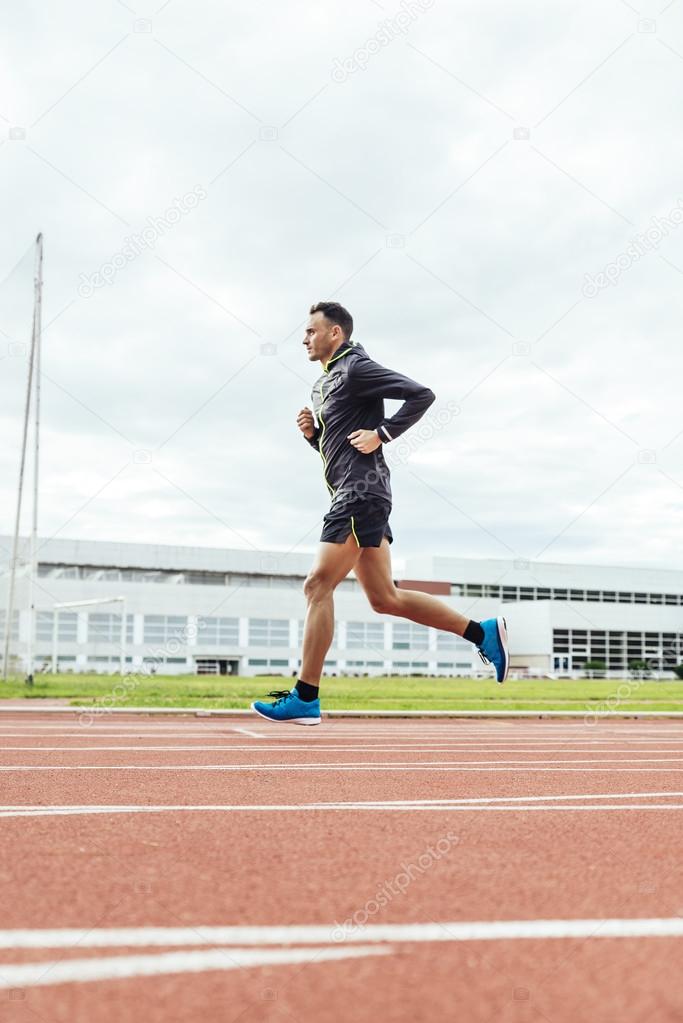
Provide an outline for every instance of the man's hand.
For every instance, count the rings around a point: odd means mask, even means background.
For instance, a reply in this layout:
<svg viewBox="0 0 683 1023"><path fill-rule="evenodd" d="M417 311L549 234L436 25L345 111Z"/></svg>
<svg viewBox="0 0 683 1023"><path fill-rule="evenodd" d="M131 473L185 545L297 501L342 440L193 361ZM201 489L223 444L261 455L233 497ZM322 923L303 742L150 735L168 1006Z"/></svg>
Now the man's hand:
<svg viewBox="0 0 683 1023"><path fill-rule="evenodd" d="M381 446L381 440L376 430L357 430L350 433L347 437L352 445L363 454L368 454L375 450Z"/></svg>
<svg viewBox="0 0 683 1023"><path fill-rule="evenodd" d="M313 413L310 408L305 407L297 414L297 424L302 433L307 439L311 439L315 433L315 423Z"/></svg>

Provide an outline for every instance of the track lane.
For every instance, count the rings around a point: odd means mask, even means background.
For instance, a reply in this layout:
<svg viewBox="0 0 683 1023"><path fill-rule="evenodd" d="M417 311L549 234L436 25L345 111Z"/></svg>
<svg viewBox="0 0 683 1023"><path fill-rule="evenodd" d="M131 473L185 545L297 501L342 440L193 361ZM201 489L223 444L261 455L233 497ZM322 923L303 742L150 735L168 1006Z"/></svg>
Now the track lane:
<svg viewBox="0 0 683 1023"><path fill-rule="evenodd" d="M331 929L368 911L370 923L422 924L435 921L681 917L680 811L648 809L600 812L609 800L682 803L683 775L677 766L683 728L621 724L564 727L558 722L440 723L358 727L344 721L294 739L291 729L273 729L265 740L190 720L185 728L133 719L87 730L86 750L46 748L85 742L78 731L1 722L2 766L93 767L106 769L0 772L3 805L253 803L430 799L521 800L504 812L486 808L306 811L224 814L198 812L0 819L6 852L0 871L0 899L8 928L316 924ZM26 988L7 1020L145 1019L259 1020L340 1020L340 990L346 1019L397 1021L453 1019L527 1021L544 1015L555 1023L681 1019L681 985L662 980L677 975L682 942L675 938L583 939L413 944L397 941L388 954L343 961L309 958L265 965ZM52 950L0 949L0 964L21 966L56 959ZM571 797L577 805L598 804L592 812L530 810L533 802ZM58 962L74 962L99 958L96 949L60 949ZM140 949L122 947L101 954L134 960ZM192 747L141 750L140 743ZM117 743L135 745L135 750L102 750ZM399 874L409 875L404 891L396 885ZM204 770L217 762L236 771ZM202 770L149 770L177 766ZM381 891L387 903L373 908ZM25 743L38 749L7 749Z"/></svg>

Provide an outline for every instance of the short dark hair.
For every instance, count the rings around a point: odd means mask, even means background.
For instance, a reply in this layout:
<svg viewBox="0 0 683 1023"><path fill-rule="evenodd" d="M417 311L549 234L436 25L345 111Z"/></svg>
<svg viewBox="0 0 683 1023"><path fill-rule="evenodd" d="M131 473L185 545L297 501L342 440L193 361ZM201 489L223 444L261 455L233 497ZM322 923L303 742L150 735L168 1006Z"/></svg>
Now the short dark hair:
<svg viewBox="0 0 683 1023"><path fill-rule="evenodd" d="M311 315L318 312L322 312L327 319L334 324L339 325L343 333L346 340L350 339L353 331L353 319L350 312L338 303L329 301L321 301L311 306L310 311Z"/></svg>

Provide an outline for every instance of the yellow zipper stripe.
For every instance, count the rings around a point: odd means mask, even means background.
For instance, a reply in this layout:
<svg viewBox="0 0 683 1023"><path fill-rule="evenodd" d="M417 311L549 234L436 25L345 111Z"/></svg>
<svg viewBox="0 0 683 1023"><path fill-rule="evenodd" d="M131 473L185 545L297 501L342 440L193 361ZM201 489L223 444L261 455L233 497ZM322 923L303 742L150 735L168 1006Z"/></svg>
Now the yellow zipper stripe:
<svg viewBox="0 0 683 1023"><path fill-rule="evenodd" d="M331 364L347 354L348 354L351 349L347 349L332 357L328 362L323 368L324 372L326 373L328 372L328 368ZM355 342L350 342L351 346L355 344Z"/></svg>
<svg viewBox="0 0 683 1023"><path fill-rule="evenodd" d="M361 546L357 535L355 529L354 516L351 516L351 527L353 535L359 548Z"/></svg>
<svg viewBox="0 0 683 1023"><path fill-rule="evenodd" d="M321 403L318 412L318 416L321 426L321 431L318 439L319 449L323 463L323 473L325 483L332 497L334 496L334 491L328 482L326 474L327 468L327 461L324 454L323 446L323 442L325 430L325 423L322 414L322 410L324 402L322 390L323 385L323 381L321 378L319 392Z"/></svg>
<svg viewBox="0 0 683 1023"><path fill-rule="evenodd" d="M325 430L325 424L322 415L323 408L326 398L323 397L323 380L321 379L319 388L320 406L318 412L318 418L320 422L321 430L318 440L319 449L323 463L324 481L332 497L334 497L335 492L329 483L326 476L327 468L327 461L324 454L323 447L323 442ZM340 358L349 353L352 348L348 348L328 361L327 365L323 367L324 373L328 374L328 367ZM355 345L355 342L350 342L350 345Z"/></svg>

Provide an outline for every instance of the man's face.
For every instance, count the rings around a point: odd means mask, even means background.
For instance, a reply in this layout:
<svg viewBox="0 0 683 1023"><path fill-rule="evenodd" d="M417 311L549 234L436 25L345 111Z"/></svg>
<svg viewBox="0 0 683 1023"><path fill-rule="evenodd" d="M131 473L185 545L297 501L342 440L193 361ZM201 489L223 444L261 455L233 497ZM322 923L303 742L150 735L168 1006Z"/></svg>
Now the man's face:
<svg viewBox="0 0 683 1023"><path fill-rule="evenodd" d="M306 327L303 343L308 353L309 361L326 361L335 346L343 336L341 329L337 324L332 324L320 310L310 316Z"/></svg>

